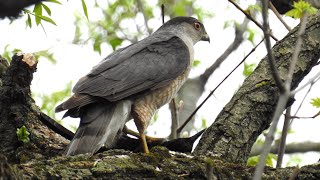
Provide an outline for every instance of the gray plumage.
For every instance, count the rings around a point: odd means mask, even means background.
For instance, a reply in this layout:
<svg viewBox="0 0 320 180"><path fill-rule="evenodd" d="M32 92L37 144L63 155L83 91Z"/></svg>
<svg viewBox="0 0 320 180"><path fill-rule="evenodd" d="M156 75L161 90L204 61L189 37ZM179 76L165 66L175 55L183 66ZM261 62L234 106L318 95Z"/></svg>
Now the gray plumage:
<svg viewBox="0 0 320 180"><path fill-rule="evenodd" d="M120 49L111 54L92 69L91 72L79 80L73 88L74 95L56 108L56 112L68 110L64 116L80 117L80 124L74 137L67 149L65 154L69 155L82 154L86 153L93 154L103 146L107 148L111 148L116 140L119 132L122 131L124 124L131 118L132 112L132 107L136 105L136 100L140 99L155 92L160 89L169 85L175 88L172 83L182 74L188 75L191 63L193 59L193 45L200 40L209 40L201 22L202 32L189 32L189 28L193 29L193 24L199 22L195 18L187 17L178 17L169 21L162 26L154 33L148 37L136 43ZM167 102L167 98L154 108L158 108ZM176 93L175 90L170 90L166 93ZM179 78L179 89L181 82L181 78ZM156 109L152 108L151 115ZM173 94L168 94L169 98Z"/></svg>

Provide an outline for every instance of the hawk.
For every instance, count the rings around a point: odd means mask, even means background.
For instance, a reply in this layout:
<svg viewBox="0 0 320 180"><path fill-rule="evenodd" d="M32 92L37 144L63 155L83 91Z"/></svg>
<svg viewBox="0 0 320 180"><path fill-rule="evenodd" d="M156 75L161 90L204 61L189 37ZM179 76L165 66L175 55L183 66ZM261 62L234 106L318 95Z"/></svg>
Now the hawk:
<svg viewBox="0 0 320 180"><path fill-rule="evenodd" d="M145 132L154 113L162 106L170 101L176 94L187 78L191 68L194 57L194 52L193 45L200 41L210 41L209 37L202 23L198 20L192 17L176 17L166 22L157 30L151 35L140 41L123 48L119 49L108 56L97 65L85 76L80 79L73 88L73 96L55 108L56 113L68 109L64 116L76 117L80 117L80 124L73 138L65 151L66 155L86 154L85 153L93 154L99 150L104 145L107 149L112 147L123 130L125 123L133 118L138 130L145 154L149 152L146 140Z"/></svg>

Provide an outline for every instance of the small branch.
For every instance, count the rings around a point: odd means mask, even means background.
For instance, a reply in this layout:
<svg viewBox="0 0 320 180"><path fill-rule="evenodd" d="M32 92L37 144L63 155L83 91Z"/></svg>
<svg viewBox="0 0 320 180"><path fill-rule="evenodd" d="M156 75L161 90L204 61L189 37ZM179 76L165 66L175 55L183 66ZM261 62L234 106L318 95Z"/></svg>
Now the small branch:
<svg viewBox="0 0 320 180"><path fill-rule="evenodd" d="M165 7L163 3L161 6L161 14L162 20L162 24L164 24L164 18L165 14L164 13Z"/></svg>
<svg viewBox="0 0 320 180"><path fill-rule="evenodd" d="M177 131L176 131L179 126L179 107L176 106L178 106L176 102L176 98L173 98L169 104L169 106L171 114L171 123L172 121L171 129L171 133L169 137L171 137L168 139L175 139L180 136L179 135L178 133L177 135Z"/></svg>
<svg viewBox="0 0 320 180"><path fill-rule="evenodd" d="M277 84L280 90L281 95L280 95L276 109L272 119L272 124L266 137L266 139L263 147L264 147L260 157L259 162L256 168L254 175L254 180L260 180L265 166L265 161L269 152L270 152L272 142L273 142L276 129L279 119L286 106L288 100L291 96L291 94L290 89L293 75L296 63L298 59L298 55L301 49L302 39L302 35L304 32L306 27L307 19L306 15L305 13L301 19L301 21L300 26L298 32L297 41L292 57L290 65L288 72L288 76L286 82L285 80L285 85L283 88L283 83L277 82ZM267 14L268 0L264 0L263 3L263 12L264 26L268 31L268 21ZM278 80L281 80L280 79L279 74L273 74L274 78L279 78ZM271 44L266 44L268 51L268 57L269 55L269 49L271 53L271 48L270 46L270 50L268 46ZM266 37L266 41L268 38L268 33L265 33ZM271 64L270 63L271 67L276 67ZM280 88L280 87L282 87L282 92ZM274 61L271 63L275 63Z"/></svg>
<svg viewBox="0 0 320 180"><path fill-rule="evenodd" d="M285 153L286 143L286 138L288 133L289 125L290 127L291 111L291 106L287 108L284 121L281 137L279 146L278 157L276 166L277 168L281 168L284 154Z"/></svg>
<svg viewBox="0 0 320 180"><path fill-rule="evenodd" d="M206 69L204 73L200 75L201 81L202 79L205 83L211 75L221 64L230 54L238 48L243 41L243 36L244 32L247 27L249 21L246 17L240 27L235 27L235 36L234 40L224 52L210 67Z"/></svg>
<svg viewBox="0 0 320 180"><path fill-rule="evenodd" d="M317 74L310 79L309 78L308 82L303 85L299 88L291 92L291 96L293 96L300 91L310 84L312 85L313 84L317 82L320 78L319 79L320 75L320 72L317 73Z"/></svg>
<svg viewBox="0 0 320 180"><path fill-rule="evenodd" d="M290 31L292 30L290 26L289 27L283 19L281 15L278 11L274 6L270 0L269 2L269 6L274 13L281 22L286 28L289 32Z"/></svg>
<svg viewBox="0 0 320 180"><path fill-rule="evenodd" d="M285 90L285 88L281 79L277 68L276 65L273 54L271 49L270 32L269 24L268 19L268 0L263 0L262 3L262 7L263 25L263 29L265 40L266 47L267 51L268 60L270 65L271 72L277 86L280 90L280 92L284 92Z"/></svg>
<svg viewBox="0 0 320 180"><path fill-rule="evenodd" d="M197 112L204 104L213 94L228 77L243 63L256 49L263 41L265 39L263 39L249 52L237 66L223 79L208 95L200 104L190 115L186 120L177 130L178 135L182 130L188 123Z"/></svg>
<svg viewBox="0 0 320 180"><path fill-rule="evenodd" d="M307 22L308 14L304 13L302 16L299 29L298 32L298 36L295 47L292 57L292 59L290 65L288 75L285 84L286 84L286 88L290 89L290 85L292 80L292 78L295 68L296 64L298 60L298 56L301 49L302 41L302 36L305 32Z"/></svg>
<svg viewBox="0 0 320 180"><path fill-rule="evenodd" d="M144 23L146 28L149 35L152 34L152 30L149 28L148 24L148 20L149 20L144 10L144 8L142 4L141 0L137 0L137 5L139 10L143 15L144 19Z"/></svg>
<svg viewBox="0 0 320 180"><path fill-rule="evenodd" d="M320 152L320 142L316 142L306 141L307 142L302 142L286 144L285 150L285 154L301 153L312 152L310 151ZM262 145L254 145L251 151L249 156L251 157L254 156L261 154L263 147ZM270 153L272 153L276 154L279 150L279 146L276 144L274 144L271 148Z"/></svg>
<svg viewBox="0 0 320 180"><path fill-rule="evenodd" d="M254 23L262 30L264 30L263 26L253 18L252 17L251 15L244 10L237 4L232 0L227 0L231 3L239 10L249 19ZM270 36L276 41L277 41L279 40L270 33Z"/></svg>

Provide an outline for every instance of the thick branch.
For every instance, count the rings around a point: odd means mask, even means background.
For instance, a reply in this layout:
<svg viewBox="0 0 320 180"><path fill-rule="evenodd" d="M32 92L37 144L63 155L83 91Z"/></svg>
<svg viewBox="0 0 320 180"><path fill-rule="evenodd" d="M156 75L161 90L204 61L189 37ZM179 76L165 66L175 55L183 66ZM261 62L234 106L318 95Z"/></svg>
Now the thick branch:
<svg viewBox="0 0 320 180"><path fill-rule="evenodd" d="M320 143L318 142L303 142L299 143L291 143L286 145L285 150L285 154L300 153L304 153L313 151L318 152L320 152ZM250 156L255 156L260 154L263 148L263 146L261 145L254 145L251 151ZM270 153L272 153L276 154L278 151L279 146L277 145L273 145L271 148Z"/></svg>
<svg viewBox="0 0 320 180"><path fill-rule="evenodd" d="M97 179L184 179L207 179L209 174L214 179L251 179L254 167L248 167L230 163L226 163L218 159L203 156L197 157L181 154L172 154L164 148L157 147L151 150L151 154L147 155L143 154L136 154L121 150L114 150L95 155L91 157L83 155L72 157L58 157L47 160L37 160L24 164L10 165L14 177L17 173L25 179ZM291 167L289 168L277 169L269 168L265 170L264 179L289 179L295 168ZM297 179L303 179L313 177L315 178L320 176L319 165L308 166L302 167L298 173ZM210 170L208 173L206 169Z"/></svg>
<svg viewBox="0 0 320 180"><path fill-rule="evenodd" d="M20 53L13 56L10 66L6 68L1 77L2 84L0 86L0 118L1 116L0 125L0 153L5 154L10 162L14 161L16 162L29 160L43 155L48 156L53 156L60 153L62 149L66 146L67 141L49 129L41 121L42 116L39 109L35 106L34 101L31 97L30 86L33 76L37 66L37 62L34 58L32 54L24 54ZM18 140L16 132L17 128L22 128L20 127L25 126L30 134L29 136L30 142L26 143L25 144Z"/></svg>
<svg viewBox="0 0 320 180"><path fill-rule="evenodd" d="M207 129L195 150L195 154L202 154L211 153L216 154L231 162L246 162L252 146L256 139L265 129L269 127L279 96L279 90L275 84L271 74L270 67L266 58L264 58L253 73L245 80L242 86L230 101L219 114L216 120L211 127ZM301 81L317 63L320 56L320 28L318 25L320 22L320 14L310 17L306 31L302 38L303 42L298 61L293 76L291 88L296 88ZM279 70L279 74L282 80L287 77L290 60L294 51L294 47L297 37L297 27L282 40L274 46L272 50L275 58L276 66Z"/></svg>

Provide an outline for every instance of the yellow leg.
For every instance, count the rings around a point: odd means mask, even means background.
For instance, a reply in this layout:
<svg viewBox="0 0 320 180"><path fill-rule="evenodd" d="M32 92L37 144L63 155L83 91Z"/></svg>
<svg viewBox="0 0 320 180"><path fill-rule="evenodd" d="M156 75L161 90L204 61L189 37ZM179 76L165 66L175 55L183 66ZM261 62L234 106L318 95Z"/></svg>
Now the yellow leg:
<svg viewBox="0 0 320 180"><path fill-rule="evenodd" d="M140 137L141 139L144 152L144 153L148 154L149 152L149 151L146 139L146 135L144 133L140 133Z"/></svg>
<svg viewBox="0 0 320 180"><path fill-rule="evenodd" d="M141 138L141 137L140 133L134 131L130 129L125 126L124 125L123 131L124 133L129 134L135 137L140 138ZM152 137L145 135L144 134L146 141L146 142L150 142L149 143L156 141L161 141L165 140L164 138L160 138Z"/></svg>

